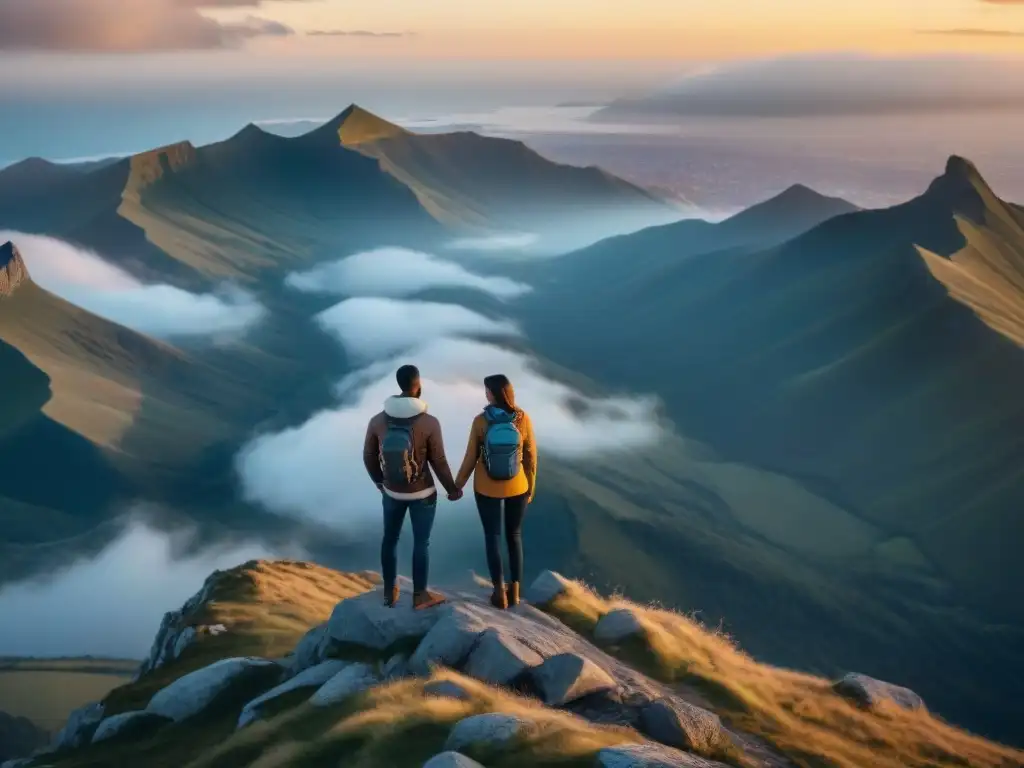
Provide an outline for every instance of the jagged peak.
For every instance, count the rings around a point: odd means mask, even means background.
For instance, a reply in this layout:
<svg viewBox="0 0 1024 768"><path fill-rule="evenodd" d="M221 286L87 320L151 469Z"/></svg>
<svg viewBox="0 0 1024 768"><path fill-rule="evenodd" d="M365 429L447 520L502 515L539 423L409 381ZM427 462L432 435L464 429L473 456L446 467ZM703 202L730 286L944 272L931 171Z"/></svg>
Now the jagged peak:
<svg viewBox="0 0 1024 768"><path fill-rule="evenodd" d="M983 219L986 208L998 199L975 165L969 160L961 156L953 155L948 158L943 174L933 181L923 196L925 200L968 218L978 223Z"/></svg>
<svg viewBox="0 0 1024 768"><path fill-rule="evenodd" d="M306 136L327 137L344 146L355 146L407 134L406 130L354 104L353 103L334 118Z"/></svg>
<svg viewBox="0 0 1024 768"><path fill-rule="evenodd" d="M12 242L9 241L0 246L0 298L8 297L14 294L19 286L29 281L29 273L21 255L17 248Z"/></svg>
<svg viewBox="0 0 1024 768"><path fill-rule="evenodd" d="M197 150L190 141L182 141L134 155L130 159L130 175L125 190L138 192L150 186L168 174L176 172L194 162L197 156Z"/></svg>

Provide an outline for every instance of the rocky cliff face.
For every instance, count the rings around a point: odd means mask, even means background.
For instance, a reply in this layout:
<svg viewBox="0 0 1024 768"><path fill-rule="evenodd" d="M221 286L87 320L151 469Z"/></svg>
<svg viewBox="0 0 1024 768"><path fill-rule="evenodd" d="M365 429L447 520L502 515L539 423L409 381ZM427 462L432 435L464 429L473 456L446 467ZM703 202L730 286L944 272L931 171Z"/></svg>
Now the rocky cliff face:
<svg viewBox="0 0 1024 768"><path fill-rule="evenodd" d="M10 241L0 246L0 299L11 296L20 285L29 280L27 268L17 248Z"/></svg>

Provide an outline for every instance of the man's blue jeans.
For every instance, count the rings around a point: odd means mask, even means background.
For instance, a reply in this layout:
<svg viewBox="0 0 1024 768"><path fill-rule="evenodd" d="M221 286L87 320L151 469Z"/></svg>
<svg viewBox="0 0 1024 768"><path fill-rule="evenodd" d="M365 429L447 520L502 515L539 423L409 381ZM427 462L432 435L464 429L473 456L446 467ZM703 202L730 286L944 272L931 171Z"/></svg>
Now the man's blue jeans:
<svg viewBox="0 0 1024 768"><path fill-rule="evenodd" d="M436 493L425 499L407 500L394 499L386 494L383 495L383 508L384 530L381 551L382 572L385 590L389 592L395 583L397 576L397 548L407 510L411 519L414 539L413 562L413 583L415 593L427 590L429 567L429 541L437 507L437 497Z"/></svg>

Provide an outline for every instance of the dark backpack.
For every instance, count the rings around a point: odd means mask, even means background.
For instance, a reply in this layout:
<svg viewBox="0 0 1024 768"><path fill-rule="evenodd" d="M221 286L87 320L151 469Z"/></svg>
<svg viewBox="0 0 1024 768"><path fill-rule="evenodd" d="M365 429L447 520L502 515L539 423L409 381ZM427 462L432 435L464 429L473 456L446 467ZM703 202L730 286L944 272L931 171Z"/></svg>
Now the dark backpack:
<svg viewBox="0 0 1024 768"><path fill-rule="evenodd" d="M380 457L386 485L395 488L414 483L421 474L415 459L413 433L413 420L398 420L386 417L387 428L380 445Z"/></svg>
<svg viewBox="0 0 1024 768"><path fill-rule="evenodd" d="M484 463L488 474L494 480L510 480L518 476L521 466L521 433L514 423L515 415L498 408L488 408L483 412L488 424L484 437L483 452Z"/></svg>

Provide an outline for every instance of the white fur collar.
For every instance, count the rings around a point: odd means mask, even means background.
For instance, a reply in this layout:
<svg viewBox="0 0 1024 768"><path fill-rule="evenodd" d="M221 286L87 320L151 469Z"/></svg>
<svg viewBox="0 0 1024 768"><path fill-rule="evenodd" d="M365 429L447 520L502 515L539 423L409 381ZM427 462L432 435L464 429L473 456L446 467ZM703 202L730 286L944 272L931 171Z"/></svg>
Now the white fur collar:
<svg viewBox="0 0 1024 768"><path fill-rule="evenodd" d="M399 396L392 396L385 401L384 408L385 413L394 418L411 418L427 411L427 403L423 400L418 398Z"/></svg>

